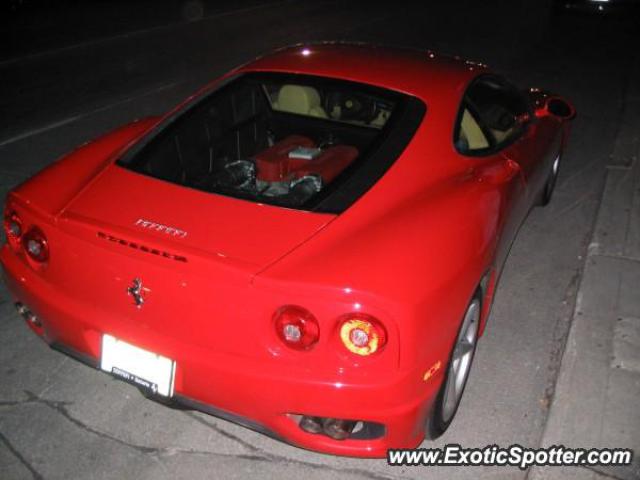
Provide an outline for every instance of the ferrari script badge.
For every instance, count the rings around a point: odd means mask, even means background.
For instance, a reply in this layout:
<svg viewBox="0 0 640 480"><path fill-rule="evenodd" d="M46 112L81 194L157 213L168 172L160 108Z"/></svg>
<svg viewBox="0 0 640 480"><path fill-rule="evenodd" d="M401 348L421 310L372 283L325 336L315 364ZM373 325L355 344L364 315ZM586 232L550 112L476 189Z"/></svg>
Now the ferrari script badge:
<svg viewBox="0 0 640 480"><path fill-rule="evenodd" d="M162 232L170 236L178 238L184 238L187 236L187 232L181 229L161 224L148 220L140 218L133 224L139 227L149 230L160 232Z"/></svg>
<svg viewBox="0 0 640 480"><path fill-rule="evenodd" d="M139 278L135 278L131 286L127 287L127 291L128 295L133 297L135 304L137 308L141 308L145 301L143 295L144 289L142 284L142 280Z"/></svg>

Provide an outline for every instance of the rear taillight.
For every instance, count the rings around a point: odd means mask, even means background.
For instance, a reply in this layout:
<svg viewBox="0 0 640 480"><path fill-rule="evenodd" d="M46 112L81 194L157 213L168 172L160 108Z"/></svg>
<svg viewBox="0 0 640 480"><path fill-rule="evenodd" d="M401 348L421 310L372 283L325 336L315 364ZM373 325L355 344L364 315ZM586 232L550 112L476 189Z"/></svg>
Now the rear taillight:
<svg viewBox="0 0 640 480"><path fill-rule="evenodd" d="M11 246L16 249L19 248L20 243L20 239L23 233L22 222L16 212L9 211L5 213L5 214L3 223L7 239Z"/></svg>
<svg viewBox="0 0 640 480"><path fill-rule="evenodd" d="M291 305L280 307L274 314L274 321L276 332L280 339L289 347L300 350L306 350L312 347L319 339L319 326L317 321L311 313L302 307Z"/></svg>
<svg viewBox="0 0 640 480"><path fill-rule="evenodd" d="M387 340L387 335L385 330L381 323L369 315L354 313L343 317L339 326L339 334L343 344L352 353L363 356L367 356L373 354L382 349Z"/></svg>
<svg viewBox="0 0 640 480"><path fill-rule="evenodd" d="M43 232L39 228L34 226L29 229L22 237L22 245L28 256L33 260L39 263L45 263L49 258L49 249L47 239Z"/></svg>

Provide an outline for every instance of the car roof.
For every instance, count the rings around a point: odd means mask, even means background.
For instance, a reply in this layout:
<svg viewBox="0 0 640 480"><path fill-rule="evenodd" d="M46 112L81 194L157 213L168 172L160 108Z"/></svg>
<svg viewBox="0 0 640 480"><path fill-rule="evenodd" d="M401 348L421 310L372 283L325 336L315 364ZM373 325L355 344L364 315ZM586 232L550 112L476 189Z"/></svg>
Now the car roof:
<svg viewBox="0 0 640 480"><path fill-rule="evenodd" d="M287 47L270 53L244 65L238 71L242 72L255 71L271 71L313 75L337 78L375 85L419 97L429 105L444 98L457 99L471 79L488 70L485 65L425 50L380 46L365 44L324 43L320 44L304 44Z"/></svg>

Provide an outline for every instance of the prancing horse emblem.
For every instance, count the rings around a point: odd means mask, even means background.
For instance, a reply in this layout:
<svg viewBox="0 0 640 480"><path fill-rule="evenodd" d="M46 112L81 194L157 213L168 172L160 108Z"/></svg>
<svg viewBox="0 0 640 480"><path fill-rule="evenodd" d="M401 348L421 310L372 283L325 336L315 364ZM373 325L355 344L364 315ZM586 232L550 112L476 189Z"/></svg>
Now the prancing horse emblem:
<svg viewBox="0 0 640 480"><path fill-rule="evenodd" d="M145 301L143 294L143 289L142 280L139 278L135 278L131 287L127 287L127 291L128 295L132 296L135 304L137 308L141 308Z"/></svg>

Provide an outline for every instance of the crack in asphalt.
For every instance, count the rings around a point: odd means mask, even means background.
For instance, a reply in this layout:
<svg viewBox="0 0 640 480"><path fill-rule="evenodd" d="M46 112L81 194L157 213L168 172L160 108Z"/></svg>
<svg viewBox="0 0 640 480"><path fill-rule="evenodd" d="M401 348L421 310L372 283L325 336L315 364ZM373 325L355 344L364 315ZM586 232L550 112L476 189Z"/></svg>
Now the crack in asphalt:
<svg viewBox="0 0 640 480"><path fill-rule="evenodd" d="M5 407L11 407L29 403L32 401L30 400L17 400L13 401L0 401L0 408Z"/></svg>
<svg viewBox="0 0 640 480"><path fill-rule="evenodd" d="M0 431L0 440L7 448L18 460L31 474L34 480L43 480L44 478L24 457L10 442Z"/></svg>
<svg viewBox="0 0 640 480"><path fill-rule="evenodd" d="M575 271L566 288L563 303L568 309L568 313L560 315L554 326L554 330L552 338L552 348L550 351L548 370L550 378L545 388L542 399L544 408L548 411L554 396L557 381L561 366L563 356L568 338L574 315L575 305L576 298L582 276L584 265ZM548 412L544 420L546 424L548 414Z"/></svg>
<svg viewBox="0 0 640 480"><path fill-rule="evenodd" d="M297 465L318 470L327 470L344 474L352 474L372 480L395 480L400 477L382 475L355 468L340 468L297 460L267 452L222 429L218 426L199 417L192 412L184 412L184 414L211 429L217 433L247 449L252 453L244 454L230 454L201 450L172 447L149 447L126 441L112 435L96 429L79 420L70 413L67 407L74 402L46 400L27 390L23 390L27 398L22 400L0 402L0 407L9 408L29 404L40 404L54 411L78 428L101 438L118 444L144 454L155 455L158 459L179 454L224 457L230 457L250 461ZM35 480L44 479L11 444L0 432L0 438L10 451L29 469Z"/></svg>
<svg viewBox="0 0 640 480"><path fill-rule="evenodd" d="M581 280L586 262L583 262L579 268L577 268L566 287L562 303L569 310L561 314L558 318L553 328L552 342L547 369L548 373L548 380L541 399L540 400L543 412L542 417L542 427L537 444L541 445L546 430L550 412L550 408L554 397L563 357L570 331L576 311L576 302ZM525 475L525 480L529 479L533 469L528 469ZM585 245L584 249L583 258L587 258L586 251L587 247Z"/></svg>
<svg viewBox="0 0 640 480"><path fill-rule="evenodd" d="M283 456L270 453L245 441L214 424L209 422L192 412L184 412L184 414L222 435L236 442L250 450L260 454L256 456L251 456L251 458L268 460L277 463L286 463L299 465L315 469L324 469L341 473L348 473L362 476L369 479L376 480L391 480L401 477L384 476L365 470L353 468L338 468L294 459Z"/></svg>
<svg viewBox="0 0 640 480"><path fill-rule="evenodd" d="M48 400L39 397L29 390L23 390L28 399L20 401L0 402L0 406L8 406L10 407L32 403L41 404L55 411L77 427L97 436L114 442L142 453L160 453L167 451L170 453L200 453L205 454L210 452L200 451L193 451L185 449L166 448L162 449L154 447L148 447L125 441L119 438L91 427L78 419L71 415L67 408L72 402Z"/></svg>
<svg viewBox="0 0 640 480"><path fill-rule="evenodd" d="M48 380L48 384L36 395L41 399L44 394L56 385L56 382L50 380L58 374L71 358L67 356L63 356L56 367L47 375Z"/></svg>
<svg viewBox="0 0 640 480"><path fill-rule="evenodd" d="M566 215L582 205L586 202L589 201L597 200L597 195L593 192L588 192L578 198L573 202L562 209L554 212L553 216L557 218Z"/></svg>
<svg viewBox="0 0 640 480"><path fill-rule="evenodd" d="M268 455L267 453L257 447L256 447L227 431L221 428L215 424L207 422L206 420L201 418L193 412L183 412L184 415L189 417L201 424L213 430L223 436L235 442L253 452L258 452L263 453Z"/></svg>

